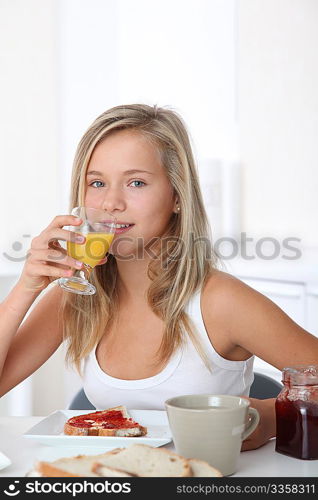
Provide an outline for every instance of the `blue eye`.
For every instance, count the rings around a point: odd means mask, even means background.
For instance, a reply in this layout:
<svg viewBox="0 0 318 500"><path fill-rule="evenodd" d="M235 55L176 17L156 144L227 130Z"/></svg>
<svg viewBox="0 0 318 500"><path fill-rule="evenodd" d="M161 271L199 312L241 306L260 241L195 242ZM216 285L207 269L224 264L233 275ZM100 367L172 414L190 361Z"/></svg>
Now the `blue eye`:
<svg viewBox="0 0 318 500"><path fill-rule="evenodd" d="M95 181L91 183L90 186L97 187L102 187L100 186L92 186L96 183L104 184L100 181Z"/></svg>
<svg viewBox="0 0 318 500"><path fill-rule="evenodd" d="M143 185L141 186L140 185L135 187L139 187L144 187L142 186L147 185L142 181L138 180L134 180L134 181L131 182L134 183L140 183Z"/></svg>

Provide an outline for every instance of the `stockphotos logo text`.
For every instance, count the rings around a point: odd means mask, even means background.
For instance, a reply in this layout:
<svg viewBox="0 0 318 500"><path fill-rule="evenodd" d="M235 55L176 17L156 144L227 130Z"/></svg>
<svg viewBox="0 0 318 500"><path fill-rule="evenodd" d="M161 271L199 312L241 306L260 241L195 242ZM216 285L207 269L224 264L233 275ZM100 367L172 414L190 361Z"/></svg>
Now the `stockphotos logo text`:
<svg viewBox="0 0 318 500"><path fill-rule="evenodd" d="M184 257L191 260L195 258L193 251L197 244L204 250L206 259L213 259L213 250L220 259L229 260L239 257L244 260L274 260L279 258L293 261L301 258L302 254L300 247L301 243L300 238L290 236L281 241L271 236L267 236L257 239L250 237L243 231L238 239L227 237L218 238L213 244L209 238L201 237L197 238L191 232L187 241L175 236L155 237L146 242L143 237L132 238L128 236L119 238L112 243L111 253L119 260L127 261L132 260L142 260L146 258L158 259L158 249L171 260L178 260ZM28 259L32 252L32 244L28 251L24 250L24 244L20 241L14 241L9 249L2 253L3 257L12 262L22 262ZM85 246L79 245L75 247L73 257L83 261L84 256L95 259L95 254L90 249L97 241L106 248L104 254L109 250L103 239L97 236L88 241ZM48 249L48 260L59 263L65 259L65 248ZM24 243L30 243L31 234L25 234L22 238L29 238ZM135 251L126 253L131 244Z"/></svg>
<svg viewBox="0 0 318 500"><path fill-rule="evenodd" d="M107 481L103 482L92 482L84 480L83 482L53 482L55 483L36 481L28 482L25 485L25 491L18 490L14 484L10 485L4 492L8 497L17 496L20 492L30 494L34 493L51 494L51 493L62 494L70 493L75 498L77 494L90 493L102 494L109 493L117 494L120 493L131 493L131 483L127 482L124 483ZM15 483L19 483L19 481L15 481Z"/></svg>

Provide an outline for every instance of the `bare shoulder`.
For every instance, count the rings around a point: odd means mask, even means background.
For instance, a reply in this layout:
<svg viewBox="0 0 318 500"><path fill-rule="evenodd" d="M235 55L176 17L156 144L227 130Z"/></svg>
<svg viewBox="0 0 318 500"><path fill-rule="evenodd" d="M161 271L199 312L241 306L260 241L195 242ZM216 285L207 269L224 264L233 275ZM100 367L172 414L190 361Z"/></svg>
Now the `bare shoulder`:
<svg viewBox="0 0 318 500"><path fill-rule="evenodd" d="M204 312L208 333L213 332L215 328L233 346L239 346L247 352L254 354L280 369L288 364L314 362L318 355L318 338L305 330L291 319L283 310L267 297L252 288L230 274L215 269L207 281L202 292L201 305Z"/></svg>
<svg viewBox="0 0 318 500"><path fill-rule="evenodd" d="M247 318L249 318L250 325L253 320L253 316L265 314L267 309L275 306L269 299L229 273L218 270L214 270L208 278L202 291L202 308L205 312L207 323L213 325L219 325L225 333L230 334L233 341L239 344L240 339L236 339L235 335L239 330L239 324Z"/></svg>
<svg viewBox="0 0 318 500"><path fill-rule="evenodd" d="M245 301L258 300L265 297L247 285L237 278L230 274L219 270L214 270L212 274L208 278L202 292L202 301L209 303L209 310L215 306L217 311L221 313L225 309L229 314L229 306L240 303L247 305Z"/></svg>
<svg viewBox="0 0 318 500"><path fill-rule="evenodd" d="M225 272L214 270L206 281L201 294L201 309L204 322L210 340L215 350L224 358L235 361L247 359L253 354L240 340L236 338L239 311L246 307L248 302L251 302L251 297L248 297L249 288L242 282L233 276Z"/></svg>

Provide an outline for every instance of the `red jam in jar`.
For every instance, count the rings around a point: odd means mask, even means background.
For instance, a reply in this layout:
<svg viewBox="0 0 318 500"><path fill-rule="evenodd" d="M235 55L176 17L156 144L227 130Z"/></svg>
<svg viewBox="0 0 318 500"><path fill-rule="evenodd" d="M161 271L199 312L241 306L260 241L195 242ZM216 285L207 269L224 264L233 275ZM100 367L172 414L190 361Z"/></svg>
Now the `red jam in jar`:
<svg viewBox="0 0 318 500"><path fill-rule="evenodd" d="M310 365L308 366L298 366L283 369L282 381L284 386L277 398L275 406L276 412L276 451L296 458L310 460L318 459L318 365Z"/></svg>

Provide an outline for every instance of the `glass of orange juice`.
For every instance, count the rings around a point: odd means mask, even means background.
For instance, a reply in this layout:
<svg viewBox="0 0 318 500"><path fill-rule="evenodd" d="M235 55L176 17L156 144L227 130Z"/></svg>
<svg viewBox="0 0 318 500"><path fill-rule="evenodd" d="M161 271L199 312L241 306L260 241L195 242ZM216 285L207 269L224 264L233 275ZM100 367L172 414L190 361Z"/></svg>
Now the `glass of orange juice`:
<svg viewBox="0 0 318 500"><path fill-rule="evenodd" d="M58 283L64 290L78 294L85 295L91 295L96 293L96 289L89 281L89 276L94 268L106 255L109 250L115 234L116 228L116 218L106 211L82 206L83 207L76 207L72 210L71 214L83 220L81 226L69 226L69 229L75 233L85 236L85 243L75 243L75 234L73 241L67 241L67 254L77 260L83 262L82 268L75 271L74 276L59 278Z"/></svg>

